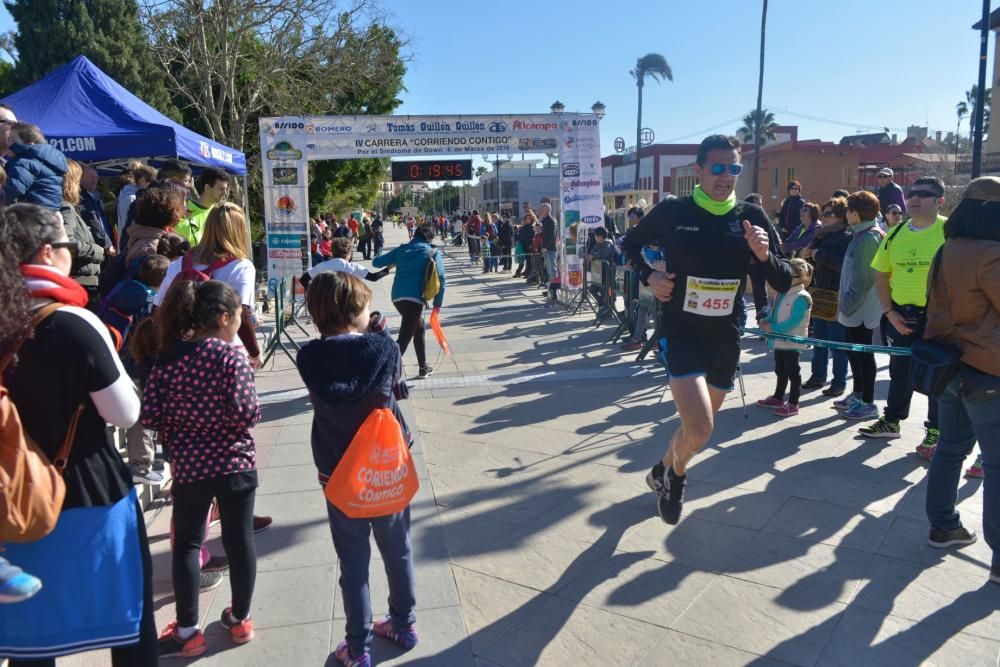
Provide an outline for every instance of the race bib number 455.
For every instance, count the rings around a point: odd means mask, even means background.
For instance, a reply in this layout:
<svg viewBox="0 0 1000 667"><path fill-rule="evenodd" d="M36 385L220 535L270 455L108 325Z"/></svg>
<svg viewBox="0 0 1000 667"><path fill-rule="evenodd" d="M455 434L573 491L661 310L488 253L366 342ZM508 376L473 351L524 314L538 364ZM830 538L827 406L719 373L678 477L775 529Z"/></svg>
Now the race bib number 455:
<svg viewBox="0 0 1000 667"><path fill-rule="evenodd" d="M687 280L683 311L701 316L716 317L728 316L732 314L740 283L740 279L726 279L722 280L702 278L691 276Z"/></svg>

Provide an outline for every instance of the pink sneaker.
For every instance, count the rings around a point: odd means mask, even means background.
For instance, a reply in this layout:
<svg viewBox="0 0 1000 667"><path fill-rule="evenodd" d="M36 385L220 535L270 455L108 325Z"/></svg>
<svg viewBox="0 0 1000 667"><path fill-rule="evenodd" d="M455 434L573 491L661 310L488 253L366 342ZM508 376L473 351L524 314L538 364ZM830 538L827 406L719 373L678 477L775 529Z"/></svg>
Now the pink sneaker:
<svg viewBox="0 0 1000 667"><path fill-rule="evenodd" d="M781 417L787 417L797 415L799 411L798 405L785 402L780 408L774 410L774 415Z"/></svg>
<svg viewBox="0 0 1000 667"><path fill-rule="evenodd" d="M756 401L756 405L763 408L772 409L778 409L783 407L787 404L782 400L778 399L773 396L769 396L765 398Z"/></svg>
<svg viewBox="0 0 1000 667"><path fill-rule="evenodd" d="M985 475L982 463L982 457L980 454L976 459L972 466L969 467L965 472L965 476L969 478L978 479L984 478Z"/></svg>

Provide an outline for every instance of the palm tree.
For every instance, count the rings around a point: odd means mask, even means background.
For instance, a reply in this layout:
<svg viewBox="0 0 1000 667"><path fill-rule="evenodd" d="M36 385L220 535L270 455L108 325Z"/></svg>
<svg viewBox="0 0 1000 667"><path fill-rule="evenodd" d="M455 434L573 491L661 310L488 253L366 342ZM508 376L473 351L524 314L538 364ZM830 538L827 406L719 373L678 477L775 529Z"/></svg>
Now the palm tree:
<svg viewBox="0 0 1000 667"><path fill-rule="evenodd" d="M766 143L777 139L775 132L777 125L773 112L767 111L762 111L752 110L743 117L743 125L737 131L738 136L743 143L749 143L756 140L758 125L760 128L760 146L763 147Z"/></svg>
<svg viewBox="0 0 1000 667"><path fill-rule="evenodd" d="M649 53L638 59L635 68L630 73L636 80L638 92L638 104L636 144L636 161L634 187L638 193L639 186L642 118L642 93L645 79L648 75L658 82L664 78L672 82L672 71L664 56L656 53Z"/></svg>
<svg viewBox="0 0 1000 667"><path fill-rule="evenodd" d="M761 118L762 110L762 96L764 72L766 21L768 4L768 0L763 0L760 36L759 71L757 97L757 102L755 111L757 120ZM759 131L755 131L754 138L755 151L754 154L754 165L752 181L752 188L753 192L758 192L759 178L760 152L763 145L761 136ZM755 130L759 130L761 126L759 123L753 127Z"/></svg>
<svg viewBox="0 0 1000 667"><path fill-rule="evenodd" d="M960 101L956 106L957 124L955 136L955 152L956 166L957 164L959 149L959 142L960 128L963 118L968 115L969 111L968 105L966 101Z"/></svg>
<svg viewBox="0 0 1000 667"><path fill-rule="evenodd" d="M970 119L970 145L974 142L973 136L975 129L974 127L978 94L978 84L973 84L971 88L965 94L965 102L959 102L959 106L964 104ZM984 95L983 120L982 131L984 135L988 132L990 116L991 96L991 89L987 88Z"/></svg>

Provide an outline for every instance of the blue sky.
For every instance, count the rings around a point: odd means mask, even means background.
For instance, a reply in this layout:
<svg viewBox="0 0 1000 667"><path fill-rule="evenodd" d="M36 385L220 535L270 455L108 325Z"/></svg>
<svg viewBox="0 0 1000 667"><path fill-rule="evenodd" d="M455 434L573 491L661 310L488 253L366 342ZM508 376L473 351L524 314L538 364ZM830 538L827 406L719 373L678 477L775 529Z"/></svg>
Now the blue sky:
<svg viewBox="0 0 1000 667"><path fill-rule="evenodd" d="M657 140L699 141L715 125L733 132L741 123L725 122L743 115L755 106L759 47L760 2L753 0L719 0L715 2L640 0L612 3L589 0L509 0L503 3L477 3L448 0L420 3L399 0L387 4L410 36L414 60L407 76L402 113L465 113L544 112L557 97L570 110L587 111L598 98L608 106L601 130L603 155L611 153L616 135L634 145L637 89L628 73L638 57L652 51L664 54L673 69L674 83L647 82L644 92L644 125L653 129ZM977 79L979 36L970 26L980 18L981 1L965 0L943 3L938 0L841 0L837 2L770 0L763 104L775 109L778 123L800 125L800 137L832 140L867 129L801 119L784 111L837 121L903 129L912 123L952 132L956 127L955 105Z"/></svg>
<svg viewBox="0 0 1000 667"><path fill-rule="evenodd" d="M410 40L411 58L400 113L420 114L545 112L556 98L570 111L588 111L597 98L608 106L601 130L603 155L611 153L616 135L634 144L637 89L628 73L638 57L651 51L663 54L673 68L674 83L648 81L644 93L644 125L655 130L657 141L695 142L712 131L734 131L741 123L733 122L755 106L759 39L760 3L756 0L719 0L715 3L674 0L631 0L615 3L586 0L508 0L500 4L451 0L384 0L384 5ZM902 136L909 124L927 125L933 130L954 131L956 123L955 105L977 79L979 35L970 28L981 12L980 0L880 0L841 0L837 2L770 0L763 103L774 109L778 123L800 125L800 137L830 140L872 129L799 118L792 113L844 123L891 127ZM8 13L0 6L0 31L14 27Z"/></svg>

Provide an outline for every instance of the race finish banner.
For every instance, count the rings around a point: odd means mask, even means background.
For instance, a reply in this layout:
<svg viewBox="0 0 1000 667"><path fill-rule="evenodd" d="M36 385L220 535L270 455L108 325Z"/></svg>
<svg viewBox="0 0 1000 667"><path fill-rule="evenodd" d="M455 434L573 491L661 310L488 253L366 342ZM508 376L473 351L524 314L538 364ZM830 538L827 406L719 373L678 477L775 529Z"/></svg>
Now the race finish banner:
<svg viewBox="0 0 1000 667"><path fill-rule="evenodd" d="M451 116L298 116L261 118L259 122L264 188L269 278L297 275L311 263L307 170L309 160L341 160L345 159L505 153L558 153L561 172L559 202L553 202L553 212L561 222L560 263L563 285L574 289L582 286L568 274L567 266L581 266L585 246L577 238L586 238L586 229L603 224L603 208L600 157L599 122L594 114L554 114Z"/></svg>

